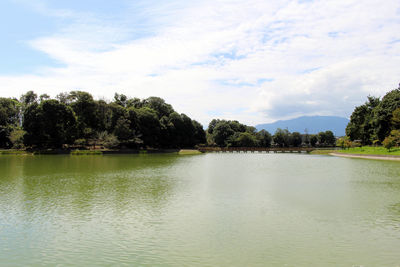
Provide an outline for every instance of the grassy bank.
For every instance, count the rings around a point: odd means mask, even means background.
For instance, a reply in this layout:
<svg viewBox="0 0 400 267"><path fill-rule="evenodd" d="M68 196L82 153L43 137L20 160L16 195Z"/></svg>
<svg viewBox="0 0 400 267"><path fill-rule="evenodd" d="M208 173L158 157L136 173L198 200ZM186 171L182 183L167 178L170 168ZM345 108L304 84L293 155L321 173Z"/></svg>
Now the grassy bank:
<svg viewBox="0 0 400 267"><path fill-rule="evenodd" d="M54 155L60 154L81 155L94 155L117 154L132 154L167 153L177 153L180 155L197 155L203 153L196 149L183 149L179 150L175 149L162 149L158 150L154 149L148 150L75 150L71 151L67 150L56 150L58 149L52 150L53 149L45 150L33 150L35 151L17 150L10 149L8 150L4 149L0 151L0 155Z"/></svg>
<svg viewBox="0 0 400 267"><path fill-rule="evenodd" d="M352 148L346 149L333 151L336 152L349 154L378 155L385 155L389 156L400 155L400 148L394 148L389 151L386 148L382 147L376 147L365 146L361 147Z"/></svg>
<svg viewBox="0 0 400 267"><path fill-rule="evenodd" d="M0 150L0 155L23 155L32 154L24 150Z"/></svg>
<svg viewBox="0 0 400 267"><path fill-rule="evenodd" d="M103 155L102 151L96 150L75 150L70 152L71 155Z"/></svg>
<svg viewBox="0 0 400 267"><path fill-rule="evenodd" d="M182 149L177 153L180 155L196 155L201 154L203 153L198 150L194 149Z"/></svg>

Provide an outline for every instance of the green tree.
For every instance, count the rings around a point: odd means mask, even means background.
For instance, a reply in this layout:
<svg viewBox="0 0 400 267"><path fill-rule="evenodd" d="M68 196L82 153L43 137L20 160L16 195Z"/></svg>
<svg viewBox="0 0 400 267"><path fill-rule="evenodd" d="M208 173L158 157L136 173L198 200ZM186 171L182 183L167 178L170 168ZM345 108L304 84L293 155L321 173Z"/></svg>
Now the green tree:
<svg viewBox="0 0 400 267"><path fill-rule="evenodd" d="M0 147L4 148L8 148L13 145L10 139L10 135L13 130L18 126L19 122L20 103L17 100L9 98L0 98Z"/></svg>
<svg viewBox="0 0 400 267"><path fill-rule="evenodd" d="M235 132L232 129L228 121L221 121L217 123L213 131L213 138L216 144L221 147L226 146L229 144L229 139L233 136Z"/></svg>
<svg viewBox="0 0 400 267"><path fill-rule="evenodd" d="M25 129L26 133L24 137L24 144L27 146L61 148L63 144L72 144L75 136L76 118L72 109L56 100L46 100L38 104L36 103L32 104L25 110L23 128Z"/></svg>
<svg viewBox="0 0 400 267"><path fill-rule="evenodd" d="M234 132L244 132L246 131L250 133L253 133L255 129L254 127L247 126L238 122L239 121L233 120L235 121L228 121L229 124L231 128Z"/></svg>
<svg viewBox="0 0 400 267"><path fill-rule="evenodd" d="M105 130L111 134L114 130L119 119L124 116L126 115L126 108L123 107L115 103L111 103L106 106L105 114L102 110L102 116L97 117L100 118L107 120L103 123L107 126L105 128L101 128L99 129ZM99 112L99 104L101 103L98 103L98 108L97 112ZM100 125L103 124L100 121Z"/></svg>
<svg viewBox="0 0 400 267"><path fill-rule="evenodd" d="M317 134L319 144L322 146L326 144L326 133L324 132L319 132L318 135Z"/></svg>
<svg viewBox="0 0 400 267"><path fill-rule="evenodd" d="M96 101L96 115L98 122L98 126L96 135L97 137L100 132L108 131L112 131L114 128L117 121L119 117L117 118L113 118L114 113L113 112L113 108L110 106L119 106L113 103L109 104L103 100L98 100L100 101ZM122 108L120 116L124 113ZM114 126L113 124L114 121Z"/></svg>
<svg viewBox="0 0 400 267"><path fill-rule="evenodd" d="M270 147L271 145L272 138L271 134L267 131L263 129L256 133L256 137L258 141L258 145L261 147Z"/></svg>
<svg viewBox="0 0 400 267"><path fill-rule="evenodd" d="M41 96L40 94L39 101L41 102L45 100L49 100L50 98L51 97L47 94L42 94Z"/></svg>
<svg viewBox="0 0 400 267"><path fill-rule="evenodd" d="M310 143L310 137L307 127L304 131L305 135L304 133L304 142L308 147Z"/></svg>
<svg viewBox="0 0 400 267"><path fill-rule="evenodd" d="M70 96L68 92L61 92L63 93L59 93L56 97L56 101L57 100L61 103L66 104L64 105L69 105L71 101Z"/></svg>
<svg viewBox="0 0 400 267"><path fill-rule="evenodd" d="M169 115L169 122L172 126L170 128L172 136L172 144L170 144L174 147L179 147L183 146L184 141L185 137L184 138L185 125L182 116L176 112L174 112Z"/></svg>
<svg viewBox="0 0 400 267"><path fill-rule="evenodd" d="M139 124L139 128L140 132L142 135L142 139L145 145L149 147L158 147L158 142L161 129L160 121L158 119L157 113L153 110L147 107L142 107L144 108L137 109L137 115Z"/></svg>
<svg viewBox="0 0 400 267"><path fill-rule="evenodd" d="M126 95L122 94L115 93L114 98L114 103L123 107L127 107L128 99Z"/></svg>
<svg viewBox="0 0 400 267"><path fill-rule="evenodd" d="M127 117L123 116L119 118L116 124L114 131L115 136L122 142L125 142L129 140L133 137L133 132L130 128L130 124L131 124L130 120Z"/></svg>
<svg viewBox="0 0 400 267"><path fill-rule="evenodd" d="M94 137L99 124L97 116L97 106L91 94L81 91L71 91L68 97L70 102L70 105L75 113L77 118L77 134L78 134L77 138L85 138L85 139Z"/></svg>
<svg viewBox="0 0 400 267"><path fill-rule="evenodd" d="M374 110L373 122L372 122L375 129L375 133L380 141L384 140L389 134L392 129L392 120L393 112L398 108L400 108L400 88L391 91L386 94Z"/></svg>
<svg viewBox="0 0 400 267"><path fill-rule="evenodd" d="M393 136L389 136L385 138L382 143L384 147L390 151L392 147L393 148L396 144L396 142Z"/></svg>
<svg viewBox="0 0 400 267"><path fill-rule="evenodd" d="M37 102L37 94L32 91L28 91L27 93L21 96L20 101L24 107L30 106L29 105Z"/></svg>
<svg viewBox="0 0 400 267"><path fill-rule="evenodd" d="M160 137L159 142L162 147L167 148L173 148L177 146L174 143L176 130L174 125L169 119L167 116L163 116L160 120Z"/></svg>
<svg viewBox="0 0 400 267"><path fill-rule="evenodd" d="M206 142L206 134L203 127L200 123L195 120L192 120L193 128L194 126L193 143L196 144L205 144Z"/></svg>
<svg viewBox="0 0 400 267"><path fill-rule="evenodd" d="M119 117L114 128L114 134L118 139L122 146L132 148L136 148L144 142L141 140L141 134L139 134L139 123L137 114L137 110L132 107L127 109L126 109L124 114Z"/></svg>
<svg viewBox="0 0 400 267"><path fill-rule="evenodd" d="M240 147L253 147L257 146L257 140L255 136L250 133L246 132L241 132L238 137L235 141L236 141L236 145Z"/></svg>
<svg viewBox="0 0 400 267"><path fill-rule="evenodd" d="M349 136L352 141L357 140L361 140L362 144L371 144L374 137L374 128L372 123L372 119L374 115L373 113L375 108L380 104L379 98L368 96L368 100L363 105L356 107L352 114L350 118L350 122L348 124L346 128L346 135Z"/></svg>
<svg viewBox="0 0 400 267"><path fill-rule="evenodd" d="M213 119L209 124L207 131L208 133L212 135L213 133L213 131L215 127L220 121L219 119Z"/></svg>
<svg viewBox="0 0 400 267"><path fill-rule="evenodd" d="M288 130L286 129L283 130L283 129L278 128L275 133L273 137L273 139L274 143L278 145L280 147L289 147L290 141L290 134Z"/></svg>
<svg viewBox="0 0 400 267"><path fill-rule="evenodd" d="M19 127L15 127L15 129L14 127L10 133L9 138L9 139L12 145L12 148L19 149L25 148L24 147L24 142L23 144L24 139L25 131Z"/></svg>
<svg viewBox="0 0 400 267"><path fill-rule="evenodd" d="M295 147L297 147L301 146L302 142L302 138L300 133L298 132L293 132L291 135L291 145Z"/></svg>
<svg viewBox="0 0 400 267"><path fill-rule="evenodd" d="M393 130L389 133L391 134L386 138L389 138L390 141L394 142L394 146L399 146L400 144L400 130Z"/></svg>
<svg viewBox="0 0 400 267"><path fill-rule="evenodd" d="M395 129L400 129L400 108L397 108L397 109L393 111L392 116L392 128Z"/></svg>
<svg viewBox="0 0 400 267"><path fill-rule="evenodd" d="M342 148L342 149L349 148L352 146L352 142L351 142L349 137L347 136L343 137L342 137L337 140L336 145Z"/></svg>
<svg viewBox="0 0 400 267"><path fill-rule="evenodd" d="M315 147L318 141L318 139L317 135L311 135L310 139L310 143L312 147Z"/></svg>
<svg viewBox="0 0 400 267"><path fill-rule="evenodd" d="M155 111L159 119L160 119L164 116L168 116L167 117L172 113L175 111L174 110L171 105L166 103L165 100L159 97L149 97L143 101L144 105L142 106L147 107Z"/></svg>
<svg viewBox="0 0 400 267"><path fill-rule="evenodd" d="M336 139L333 132L329 130L325 131L325 139L326 145L330 146L334 146L336 142Z"/></svg>
<svg viewBox="0 0 400 267"><path fill-rule="evenodd" d="M171 105L166 103L162 98L152 97L142 100L135 98L131 99L122 94L115 94L114 101L110 103L103 100L95 100L89 93L81 91L73 91L69 93L61 93L55 97L59 100L51 100L47 94L41 95L39 99L33 91L29 91L21 97L21 103L17 100L0 98L0 147L18 146L23 134L25 143L31 147L60 147L63 143L70 144L74 143L83 145L94 144L104 142L106 136L110 147L115 147L116 143L123 147L137 147L141 144L151 147L192 147L200 143L206 143L205 132L201 124L184 114L175 113ZM236 122L235 125L244 131L253 129ZM26 133L22 133L25 128ZM20 129L21 124L24 128ZM99 136L103 136L101 140Z"/></svg>
<svg viewBox="0 0 400 267"><path fill-rule="evenodd" d="M184 125L183 132L183 141L182 145L185 147L194 147L193 138L195 130L191 119L186 115L182 113L181 115L183 122L183 127Z"/></svg>
<svg viewBox="0 0 400 267"><path fill-rule="evenodd" d="M98 132L97 138L98 142L106 148L110 149L118 147L120 143L118 139L115 135L111 134L110 135L107 131L103 131L99 133Z"/></svg>

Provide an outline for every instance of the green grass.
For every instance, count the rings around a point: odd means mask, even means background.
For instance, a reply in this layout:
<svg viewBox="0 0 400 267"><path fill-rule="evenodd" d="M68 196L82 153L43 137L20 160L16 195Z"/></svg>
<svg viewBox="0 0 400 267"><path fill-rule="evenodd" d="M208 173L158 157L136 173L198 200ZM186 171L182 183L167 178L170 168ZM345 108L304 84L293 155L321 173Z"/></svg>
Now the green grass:
<svg viewBox="0 0 400 267"><path fill-rule="evenodd" d="M50 149L48 150L38 150L33 152L34 155L54 155L59 153L55 150Z"/></svg>
<svg viewBox="0 0 400 267"><path fill-rule="evenodd" d="M182 149L177 153L180 155L196 155L201 154L203 153L198 150L194 149Z"/></svg>
<svg viewBox="0 0 400 267"><path fill-rule="evenodd" d="M100 151L96 150L74 150L76 151L71 151L70 155L101 155L104 154Z"/></svg>
<svg viewBox="0 0 400 267"><path fill-rule="evenodd" d="M0 155L5 155L9 154L18 155L23 155L30 154L27 151L23 150L0 150Z"/></svg>
<svg viewBox="0 0 400 267"><path fill-rule="evenodd" d="M376 147L365 146L361 147L351 148L347 149L334 151L337 152L351 154L360 154L379 155L400 155L400 149L399 147L395 148L392 148L389 152L386 148L382 147Z"/></svg>

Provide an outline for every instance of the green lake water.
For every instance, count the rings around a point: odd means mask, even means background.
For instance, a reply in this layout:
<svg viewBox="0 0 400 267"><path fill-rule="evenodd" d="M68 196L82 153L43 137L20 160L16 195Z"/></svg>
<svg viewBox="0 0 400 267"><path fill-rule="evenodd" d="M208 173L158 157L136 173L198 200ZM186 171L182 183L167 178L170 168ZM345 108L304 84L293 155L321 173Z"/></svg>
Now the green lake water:
<svg viewBox="0 0 400 267"><path fill-rule="evenodd" d="M326 156L291 154L216 154L189 156L169 155L57 156L0 156L0 266L366 266L400 266L400 163L396 162L338 158Z"/></svg>

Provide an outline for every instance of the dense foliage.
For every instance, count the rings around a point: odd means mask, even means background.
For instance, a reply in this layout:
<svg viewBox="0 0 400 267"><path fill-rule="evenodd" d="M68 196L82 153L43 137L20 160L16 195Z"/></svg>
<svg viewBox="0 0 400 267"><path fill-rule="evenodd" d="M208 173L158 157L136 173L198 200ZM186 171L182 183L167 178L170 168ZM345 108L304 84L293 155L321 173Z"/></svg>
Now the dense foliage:
<svg viewBox="0 0 400 267"><path fill-rule="evenodd" d="M321 132L317 135L301 134L297 132L290 133L287 129L277 129L273 136L268 131L262 130L257 132L254 127L242 124L237 121L231 121L214 119L210 123L207 132L207 143L210 145L224 147L268 147L272 146L285 147L316 146L335 146L336 139L332 131Z"/></svg>
<svg viewBox="0 0 400 267"><path fill-rule="evenodd" d="M113 101L95 100L89 93L80 91L73 91L69 93L61 93L53 100L47 95L37 96L34 92L29 91L19 99L0 98L0 148L20 148L24 146L32 148L58 148L65 147L94 146L98 145L110 148L138 148L142 147L161 148L169 148L192 147L196 145L205 143L205 132L201 124L185 115L177 113L172 106L159 97L151 97L143 100L136 98L129 98L124 95L116 94Z"/></svg>
<svg viewBox="0 0 400 267"><path fill-rule="evenodd" d="M400 87L389 92L381 99L369 96L365 103L355 108L350 118L350 122L346 128L346 134L351 141L356 141L364 145L369 145L379 143L385 144L385 146L389 147L398 143L400 143L396 138L398 135L396 131L400 129ZM385 141L386 138L390 138L389 139Z"/></svg>

